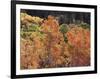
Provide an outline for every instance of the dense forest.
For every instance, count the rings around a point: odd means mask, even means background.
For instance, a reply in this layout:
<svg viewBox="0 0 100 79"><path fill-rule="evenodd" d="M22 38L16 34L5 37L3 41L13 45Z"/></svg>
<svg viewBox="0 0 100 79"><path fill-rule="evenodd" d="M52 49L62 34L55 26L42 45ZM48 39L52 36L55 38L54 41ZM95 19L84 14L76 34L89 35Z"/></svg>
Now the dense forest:
<svg viewBox="0 0 100 79"><path fill-rule="evenodd" d="M35 69L46 68L65 67L74 67L85 66L89 66L90 64L90 25L90 13L78 12L72 12L54 11L35 10L21 10L20 17L20 23L21 21L20 28L21 28L20 33L21 38L20 39L20 59L21 69Z"/></svg>
<svg viewBox="0 0 100 79"><path fill-rule="evenodd" d="M28 10L30 9L26 10L27 9L23 10L22 8L21 12L24 12L30 15L37 16L42 17L40 18L45 18L49 15L55 16L57 20L58 20L60 24L65 23L69 24L74 23L74 24L85 23L90 24L90 13L88 12L74 12L60 11L54 11L40 10Z"/></svg>

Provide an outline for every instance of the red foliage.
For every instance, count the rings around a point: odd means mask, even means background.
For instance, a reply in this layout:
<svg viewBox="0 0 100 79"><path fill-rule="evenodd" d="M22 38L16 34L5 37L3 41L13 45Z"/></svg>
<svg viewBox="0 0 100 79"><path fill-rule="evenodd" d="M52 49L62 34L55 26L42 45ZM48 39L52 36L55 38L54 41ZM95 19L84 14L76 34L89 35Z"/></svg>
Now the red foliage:
<svg viewBox="0 0 100 79"><path fill-rule="evenodd" d="M21 63L21 69L30 69L45 68L62 67L83 66L89 66L90 64L90 30L86 29L84 29L81 27L79 27L76 25L72 27L69 24L68 30L69 31L64 34L61 33L58 21L52 16L48 16L48 18L44 20L40 27L41 27L41 32L39 31L34 31L29 35L27 35L27 38L22 38L21 36L21 42L20 46L21 50L21 59L20 57ZM66 36L67 40L67 42L64 41L64 36Z"/></svg>
<svg viewBox="0 0 100 79"><path fill-rule="evenodd" d="M70 51L72 54L72 65L75 66L80 66L89 65L90 63L90 31L88 29L84 29L80 27L76 27L74 28L73 28L69 31L66 33L66 35L68 39L68 44L71 46Z"/></svg>

